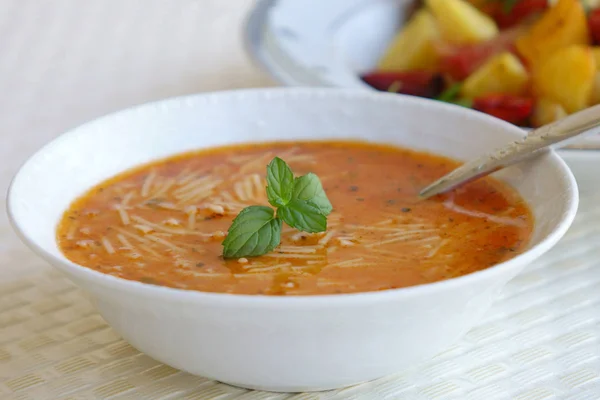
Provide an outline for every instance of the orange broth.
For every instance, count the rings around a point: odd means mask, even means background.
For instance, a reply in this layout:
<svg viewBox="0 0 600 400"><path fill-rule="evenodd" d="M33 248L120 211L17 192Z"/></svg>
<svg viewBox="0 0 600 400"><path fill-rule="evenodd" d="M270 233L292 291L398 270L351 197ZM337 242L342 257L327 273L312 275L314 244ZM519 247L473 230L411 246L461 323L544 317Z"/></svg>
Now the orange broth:
<svg viewBox="0 0 600 400"><path fill-rule="evenodd" d="M418 191L427 184L458 166L458 162L442 157L384 145L339 141L329 142L276 143L224 147L183 154L128 171L100 184L75 201L65 213L57 232L58 245L67 258L80 265L121 278L180 289L241 294L288 295L311 295L376 291L417 285L460 276L484 269L513 257L523 251L532 233L533 218L527 206L514 190L492 178L480 179L453 193L424 201L417 198ZM275 155L289 163L296 176L311 172L318 174L334 209L328 218L327 232L309 235L283 225L281 245L270 253L258 257L227 260L222 258L222 242L231 223L240 210L249 205L268 205L265 188L266 166Z"/></svg>

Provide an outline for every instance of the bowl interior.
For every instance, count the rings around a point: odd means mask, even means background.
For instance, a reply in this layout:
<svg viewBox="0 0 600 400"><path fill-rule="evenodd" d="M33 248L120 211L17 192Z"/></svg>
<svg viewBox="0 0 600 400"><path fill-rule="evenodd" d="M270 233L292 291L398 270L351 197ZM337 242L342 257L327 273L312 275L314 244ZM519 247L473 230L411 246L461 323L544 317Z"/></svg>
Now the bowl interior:
<svg viewBox="0 0 600 400"><path fill-rule="evenodd" d="M35 154L22 168L14 179L9 195L9 215L23 238L42 253L63 259L55 240L55 228L62 214L72 200L100 181L131 167L180 152L207 147L246 142L334 139L356 139L397 145L440 154L461 160L469 159L522 136L520 129L485 115L442 103L392 94L328 89L269 89L226 92L171 99L141 106L104 117L81 126L60 137ZM517 189L533 209L536 220L532 246L538 244L570 223L577 203L576 187L571 173L557 155L550 153L536 159L502 171L496 175Z"/></svg>

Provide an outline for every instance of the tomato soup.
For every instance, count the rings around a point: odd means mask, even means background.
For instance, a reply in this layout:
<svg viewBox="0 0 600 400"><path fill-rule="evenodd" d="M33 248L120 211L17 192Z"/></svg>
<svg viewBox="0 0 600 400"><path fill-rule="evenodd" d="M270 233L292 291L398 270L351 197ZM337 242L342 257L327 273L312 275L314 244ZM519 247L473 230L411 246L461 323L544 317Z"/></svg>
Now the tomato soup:
<svg viewBox="0 0 600 400"><path fill-rule="evenodd" d="M481 179L451 193L420 201L417 195L420 189L458 166L457 162L443 157L384 145L336 141L327 142L274 143L222 147L179 155L125 172L95 187L72 204L59 224L57 238L61 250L68 259L82 266L124 279L181 289L238 294L289 295L312 295L377 291L423 284L456 277L484 269L511 258L525 250L533 228L533 218L526 204L512 188L490 177ZM222 243L233 220L243 208L253 205L269 205L266 192L266 166L276 155L287 162L297 174L316 173L334 209L327 218L327 231L306 234L283 224L280 245L262 256L224 259Z"/></svg>

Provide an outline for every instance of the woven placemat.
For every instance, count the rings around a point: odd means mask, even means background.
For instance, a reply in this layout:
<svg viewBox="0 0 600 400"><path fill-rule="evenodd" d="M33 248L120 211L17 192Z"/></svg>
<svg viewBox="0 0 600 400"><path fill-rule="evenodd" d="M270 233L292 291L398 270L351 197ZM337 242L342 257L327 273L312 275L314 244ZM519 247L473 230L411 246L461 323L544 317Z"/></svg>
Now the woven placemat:
<svg viewBox="0 0 600 400"><path fill-rule="evenodd" d="M600 187L589 186L591 166L600 164L600 155L597 162L579 165L578 177L583 184L580 211L572 228L558 246L510 282L486 318L457 344L426 364L390 377L342 390L307 394L278 394L249 391L187 374L160 363L137 351L117 336L95 311L84 295L58 272L50 270L0 285L0 398L25 400L52 399L243 399L247 400L304 399L363 399L460 400L501 399L540 400L544 399L595 400L600 399L600 246Z"/></svg>

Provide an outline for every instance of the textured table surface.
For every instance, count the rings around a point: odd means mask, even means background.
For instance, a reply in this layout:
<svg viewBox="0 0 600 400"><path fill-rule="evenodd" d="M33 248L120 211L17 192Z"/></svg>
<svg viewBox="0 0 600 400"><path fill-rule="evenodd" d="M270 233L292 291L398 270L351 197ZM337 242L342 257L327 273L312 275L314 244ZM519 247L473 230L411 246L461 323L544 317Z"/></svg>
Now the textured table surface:
<svg viewBox="0 0 600 400"><path fill-rule="evenodd" d="M272 394L248 391L185 374L157 362L131 348L109 328L75 287L26 249L13 234L3 213L0 217L0 399L305 399L401 399L422 400L445 399L600 400L600 247L600 186L589 165L600 164L590 157L570 160L582 185L582 210L572 230L556 249L511 282L487 318L454 347L423 366L378 381L340 391L312 394ZM243 52L240 25L252 1L245 0L0 0L0 186L4 192L12 175L29 154L66 129L87 120L124 107L165 97L210 90L271 85L270 80L252 66Z"/></svg>

